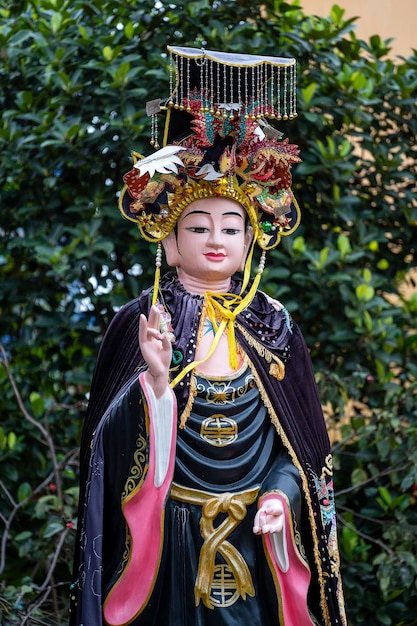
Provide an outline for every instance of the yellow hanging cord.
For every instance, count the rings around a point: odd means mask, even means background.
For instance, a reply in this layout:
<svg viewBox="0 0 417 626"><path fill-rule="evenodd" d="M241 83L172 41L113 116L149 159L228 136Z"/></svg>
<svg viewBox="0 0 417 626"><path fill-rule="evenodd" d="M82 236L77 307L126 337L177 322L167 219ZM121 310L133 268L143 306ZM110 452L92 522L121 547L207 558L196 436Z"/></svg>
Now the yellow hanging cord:
<svg viewBox="0 0 417 626"><path fill-rule="evenodd" d="M243 299L240 295L227 293L221 294L206 292L205 297L207 308L207 316L212 323L215 334L212 344L206 356L202 359L188 364L177 376L170 384L174 388L189 372L210 358L214 352L218 344L223 333L227 328L230 367L235 370L238 366L237 353L234 325L234 321L237 315L243 311L250 304L254 297L258 288L261 279L262 271L258 271L250 289ZM216 319L216 309L220 314L222 320L219 324Z"/></svg>
<svg viewBox="0 0 417 626"><path fill-rule="evenodd" d="M205 296L207 305L207 315L211 322L214 329L218 329L215 313L215 309L219 313L222 321L227 321L227 330L229 361L230 365L233 370L237 369L238 365L236 341L235 336L234 322L237 315L243 311L251 302L258 288L264 266L264 259L259 267L258 272L249 291L243 299L241 295L227 294L218 294L210 292L206 292ZM249 253L246 260L244 272L244 277L240 294L244 292L249 281L254 247L256 239L254 236ZM212 349L208 352L211 356Z"/></svg>
<svg viewBox="0 0 417 626"><path fill-rule="evenodd" d="M254 248L257 238L256 236L253 236L251 246L248 254L246 260L244 268L244 273L241 291L242 294L244 292L249 282L252 263L253 254Z"/></svg>
<svg viewBox="0 0 417 626"><path fill-rule="evenodd" d="M187 375L189 371L197 367L211 356L216 348L225 329L228 321L223 319L218 328L209 351L207 355L203 359L196 361L194 361L186 366L177 376L177 377L169 383L171 387L175 387L178 383L181 380Z"/></svg>

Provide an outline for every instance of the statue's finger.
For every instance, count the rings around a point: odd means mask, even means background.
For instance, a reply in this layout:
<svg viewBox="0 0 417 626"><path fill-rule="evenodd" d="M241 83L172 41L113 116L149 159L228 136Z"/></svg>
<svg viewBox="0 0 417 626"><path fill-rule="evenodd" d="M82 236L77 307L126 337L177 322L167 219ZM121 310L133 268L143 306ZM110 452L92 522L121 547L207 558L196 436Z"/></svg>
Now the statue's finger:
<svg viewBox="0 0 417 626"><path fill-rule="evenodd" d="M153 306L152 306L149 313L148 322L148 326L152 328L159 329L160 325L160 312L157 307Z"/></svg>

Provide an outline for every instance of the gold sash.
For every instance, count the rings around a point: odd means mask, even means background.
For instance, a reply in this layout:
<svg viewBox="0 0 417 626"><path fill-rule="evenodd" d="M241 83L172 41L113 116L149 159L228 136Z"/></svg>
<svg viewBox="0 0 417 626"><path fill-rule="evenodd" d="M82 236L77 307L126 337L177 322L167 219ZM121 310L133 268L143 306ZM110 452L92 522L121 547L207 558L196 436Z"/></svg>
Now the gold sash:
<svg viewBox="0 0 417 626"><path fill-rule="evenodd" d="M237 596L245 599L247 594L254 597L254 589L251 575L248 566L239 551L230 543L226 539L246 516L247 506L254 503L259 492L259 487L255 487L249 490L236 493L229 493L215 494L183 487L173 483L171 491L171 498L179 501L202 506L202 513L200 521L201 534L204 540L199 559L198 571L195 586L195 596L196 606L202 601L205 606L212 609L216 606L211 593L215 567L216 553L221 555L230 568L235 578ZM222 523L214 528L214 521L219 513L226 513L226 517Z"/></svg>

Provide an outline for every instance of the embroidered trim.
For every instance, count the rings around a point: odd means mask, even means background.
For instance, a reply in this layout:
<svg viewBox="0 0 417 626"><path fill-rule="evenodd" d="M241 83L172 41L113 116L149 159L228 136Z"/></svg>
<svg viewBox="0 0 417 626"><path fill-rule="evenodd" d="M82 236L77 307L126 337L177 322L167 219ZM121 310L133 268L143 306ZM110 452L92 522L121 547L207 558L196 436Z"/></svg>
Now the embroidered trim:
<svg viewBox="0 0 417 626"><path fill-rule="evenodd" d="M321 479L323 480L326 474L328 476L333 476L333 459L331 454L329 454L325 459L325 465L322 469Z"/></svg>
<svg viewBox="0 0 417 626"><path fill-rule="evenodd" d="M270 364L270 374L280 381L285 377L285 366L282 360L270 351L253 337L244 327L237 323L237 327L244 337L247 342L258 354L262 358L268 363Z"/></svg>
<svg viewBox="0 0 417 626"><path fill-rule="evenodd" d="M136 489L142 484L147 469L146 458L146 441L143 436L139 436L136 442L136 449L133 456L133 463L131 467L130 474L126 481L121 497L123 501Z"/></svg>
<svg viewBox="0 0 417 626"><path fill-rule="evenodd" d="M191 412L197 391L195 376L191 372L191 377L190 381L189 392L187 403L182 414L181 415L179 428L183 430L186 426L186 423Z"/></svg>
<svg viewBox="0 0 417 626"><path fill-rule="evenodd" d="M347 624L344 605L340 572L340 557L338 543L333 481L333 467L332 456L330 453L325 459L325 464L322 470L320 478L314 477L317 491L317 495L320 505L320 511L323 527L327 537L327 544L331 570L331 576L335 578L336 582L336 594L343 626Z"/></svg>

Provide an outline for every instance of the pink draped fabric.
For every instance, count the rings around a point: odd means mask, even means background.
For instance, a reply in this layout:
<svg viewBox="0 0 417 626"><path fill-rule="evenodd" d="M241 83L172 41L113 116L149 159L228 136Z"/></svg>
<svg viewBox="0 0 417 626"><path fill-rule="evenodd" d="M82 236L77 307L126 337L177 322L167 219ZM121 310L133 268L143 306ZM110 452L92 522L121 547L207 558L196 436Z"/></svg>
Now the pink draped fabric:
<svg viewBox="0 0 417 626"><path fill-rule="evenodd" d="M287 571L283 571L280 566L278 557L270 534L263 535L264 543L269 557L269 561L275 581L276 579L279 585L281 598L280 611L282 615L282 623L286 626L312 626L313 623L307 607L307 596L311 575L307 564L302 558L294 542L291 514L286 499L278 493L265 494L260 503L274 499L280 499L284 508L285 543L284 548L287 554Z"/></svg>
<svg viewBox="0 0 417 626"><path fill-rule="evenodd" d="M143 483L122 506L124 516L130 532L130 558L121 576L111 590L104 604L104 619L109 626L123 626L130 623L145 607L153 590L158 570L163 543L164 504L171 485L175 461L176 419L172 419L169 455L166 473L163 482L158 487L155 483L156 471L157 470L155 421L159 415L153 415L152 404L147 386L141 373L139 378L149 407L149 468ZM174 395L171 391L173 399L173 414L176 415L176 403Z"/></svg>

